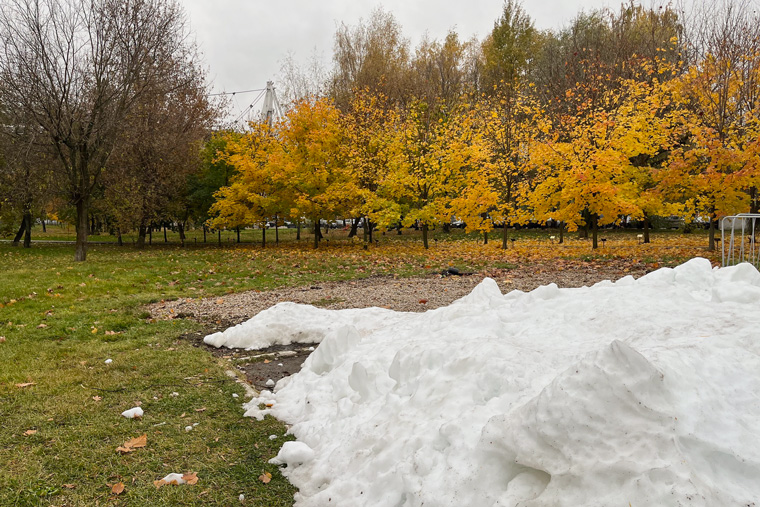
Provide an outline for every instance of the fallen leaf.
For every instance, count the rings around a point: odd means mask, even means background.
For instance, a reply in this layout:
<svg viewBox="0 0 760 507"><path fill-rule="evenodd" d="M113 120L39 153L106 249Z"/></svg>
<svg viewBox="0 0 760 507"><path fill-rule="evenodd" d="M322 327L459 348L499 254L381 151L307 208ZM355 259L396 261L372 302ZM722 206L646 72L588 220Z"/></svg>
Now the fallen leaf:
<svg viewBox="0 0 760 507"><path fill-rule="evenodd" d="M74 484L63 484L62 487L68 489L75 489L76 487L76 485Z"/></svg>
<svg viewBox="0 0 760 507"><path fill-rule="evenodd" d="M37 326L38 329L43 329L49 327L46 324L42 323Z"/></svg>
<svg viewBox="0 0 760 507"><path fill-rule="evenodd" d="M97 402L101 401L102 399L102 397L98 396L93 396L92 399Z"/></svg>
<svg viewBox="0 0 760 507"><path fill-rule="evenodd" d="M263 362L265 363L263 364L267 364L271 362L270 360L266 360L266 358Z"/></svg>
<svg viewBox="0 0 760 507"><path fill-rule="evenodd" d="M420 299L419 302L421 304L425 304L429 301L426 299Z"/></svg>
<svg viewBox="0 0 760 507"><path fill-rule="evenodd" d="M270 482L272 478L272 474L268 472L266 472L259 476L259 480L265 484L269 483Z"/></svg>
<svg viewBox="0 0 760 507"><path fill-rule="evenodd" d="M146 447L147 443L147 436L148 435L144 434L140 436L127 441L121 446L117 448L117 451L125 454L133 451L138 448Z"/></svg>
<svg viewBox="0 0 760 507"><path fill-rule="evenodd" d="M0 343L4 343L6 340L7 339L3 336L0 336Z"/></svg>
<svg viewBox="0 0 760 507"><path fill-rule="evenodd" d="M111 489L112 494L119 495L125 490L125 485L121 482L114 484Z"/></svg>
<svg viewBox="0 0 760 507"><path fill-rule="evenodd" d="M25 437L26 436L28 436L36 434L38 430L33 430L31 429L24 432Z"/></svg>
<svg viewBox="0 0 760 507"><path fill-rule="evenodd" d="M201 407L203 408L195 409L196 412L204 412L206 409L206 407Z"/></svg>
<svg viewBox="0 0 760 507"><path fill-rule="evenodd" d="M193 485L197 483L198 481L197 473L193 472L192 473L184 474L181 478L188 484Z"/></svg>
<svg viewBox="0 0 760 507"><path fill-rule="evenodd" d="M93 327L91 331L92 334L96 334L98 332L98 328L94 327Z"/></svg>
<svg viewBox="0 0 760 507"><path fill-rule="evenodd" d="M23 388L35 385L37 384L34 382L29 382L25 383L15 384L15 386L19 388Z"/></svg>

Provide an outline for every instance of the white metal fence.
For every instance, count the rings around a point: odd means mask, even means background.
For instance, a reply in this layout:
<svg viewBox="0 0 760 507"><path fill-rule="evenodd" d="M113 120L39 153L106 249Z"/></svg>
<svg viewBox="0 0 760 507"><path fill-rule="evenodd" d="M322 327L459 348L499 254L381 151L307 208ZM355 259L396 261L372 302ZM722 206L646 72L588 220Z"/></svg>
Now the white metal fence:
<svg viewBox="0 0 760 507"><path fill-rule="evenodd" d="M724 217L721 221L721 232L722 266L728 266L738 264L742 262L747 262L759 267L760 259L760 244L756 241L760 239L755 236L760 233L760 214L740 214L738 215Z"/></svg>

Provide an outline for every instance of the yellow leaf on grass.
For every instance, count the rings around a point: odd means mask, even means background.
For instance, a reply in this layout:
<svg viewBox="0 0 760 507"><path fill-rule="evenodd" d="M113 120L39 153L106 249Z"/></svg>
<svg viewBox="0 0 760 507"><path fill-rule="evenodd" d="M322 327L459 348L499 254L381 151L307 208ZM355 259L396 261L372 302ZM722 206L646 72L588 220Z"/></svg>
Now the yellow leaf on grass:
<svg viewBox="0 0 760 507"><path fill-rule="evenodd" d="M125 485L121 482L114 484L111 489L112 494L118 495L122 493L125 489Z"/></svg>
<svg viewBox="0 0 760 507"><path fill-rule="evenodd" d="M146 447L147 443L147 436L148 435L144 434L140 436L127 441L124 445L125 447L138 448Z"/></svg>
<svg viewBox="0 0 760 507"><path fill-rule="evenodd" d="M31 429L24 432L24 435L27 436L33 435L37 433L37 430L33 430Z"/></svg>
<svg viewBox="0 0 760 507"><path fill-rule="evenodd" d="M264 483L266 484L270 482L272 478L272 474L268 472L266 472L259 476L259 480Z"/></svg>
<svg viewBox="0 0 760 507"><path fill-rule="evenodd" d="M147 443L147 436L148 435L144 434L140 436L127 441L121 446L120 446L115 450L124 454L132 452L136 449L146 447Z"/></svg>

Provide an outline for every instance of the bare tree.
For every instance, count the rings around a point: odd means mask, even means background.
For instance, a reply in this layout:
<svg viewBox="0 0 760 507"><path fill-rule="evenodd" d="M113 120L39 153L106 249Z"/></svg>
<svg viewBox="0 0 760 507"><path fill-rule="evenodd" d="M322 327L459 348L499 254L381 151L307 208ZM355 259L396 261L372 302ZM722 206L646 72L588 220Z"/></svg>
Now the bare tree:
<svg viewBox="0 0 760 507"><path fill-rule="evenodd" d="M59 162L55 180L76 210L77 235L75 261L85 261L87 251L88 215L93 195L118 139L125 119L145 90L150 89L153 83L168 78L167 71L176 55L182 54L188 43L184 15L174 0L5 0L0 9L0 98L12 123L29 117L47 138Z"/></svg>

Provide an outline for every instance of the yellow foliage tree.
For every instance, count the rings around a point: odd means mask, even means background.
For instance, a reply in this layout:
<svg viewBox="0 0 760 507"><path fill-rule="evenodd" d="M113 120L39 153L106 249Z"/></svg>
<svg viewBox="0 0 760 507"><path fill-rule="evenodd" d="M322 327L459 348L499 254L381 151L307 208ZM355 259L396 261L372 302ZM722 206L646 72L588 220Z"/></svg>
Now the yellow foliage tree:
<svg viewBox="0 0 760 507"><path fill-rule="evenodd" d="M472 169L485 161L485 153L471 115L459 111L450 112L441 107L431 106L423 102L415 102L408 110L392 140L393 146L393 155L391 159L391 170L383 185L378 190L379 197L393 203L379 220L386 227L400 222L407 226L418 223L421 229L424 247L429 248L428 234L431 226L449 223L453 212L452 202L465 186L468 175Z"/></svg>

